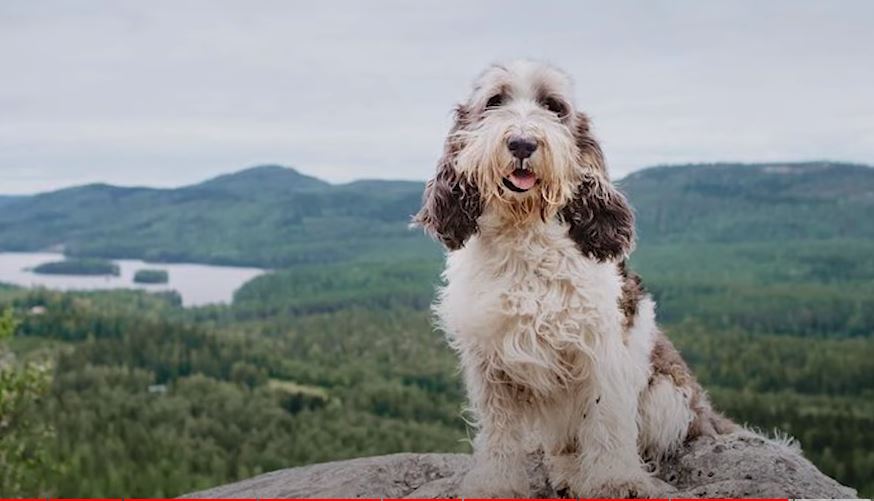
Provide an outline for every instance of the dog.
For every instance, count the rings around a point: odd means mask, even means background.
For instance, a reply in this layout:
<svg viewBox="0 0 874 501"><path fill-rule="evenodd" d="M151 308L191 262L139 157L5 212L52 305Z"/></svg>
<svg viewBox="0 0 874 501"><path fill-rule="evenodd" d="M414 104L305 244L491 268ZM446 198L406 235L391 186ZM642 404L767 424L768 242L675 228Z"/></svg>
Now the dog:
<svg viewBox="0 0 874 501"><path fill-rule="evenodd" d="M433 308L440 328L459 357L474 426L474 464L460 485L463 498L530 497L524 464L529 451L542 451L551 485L575 497L618 498L657 496L652 467L692 439L734 431L736 425L713 410L707 396L675 348L655 323L655 303L625 262L634 246L634 216L628 202L609 180L602 150L593 136L589 118L575 107L570 77L556 68L540 62L517 61L490 67L476 80L470 97L457 107L435 176L426 184L421 211L412 220L448 248L443 281Z"/></svg>

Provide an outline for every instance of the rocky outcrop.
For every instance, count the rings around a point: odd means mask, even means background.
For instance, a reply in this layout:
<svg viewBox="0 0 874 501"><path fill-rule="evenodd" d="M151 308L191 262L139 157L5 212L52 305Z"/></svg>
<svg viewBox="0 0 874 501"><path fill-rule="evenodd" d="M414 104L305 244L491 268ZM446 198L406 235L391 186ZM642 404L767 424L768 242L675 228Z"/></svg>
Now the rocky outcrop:
<svg viewBox="0 0 874 501"><path fill-rule="evenodd" d="M827 477L801 455L797 448L744 431L716 439L703 439L691 444L675 458L661 465L657 474L664 489L664 497L695 498L855 498L857 492ZM333 462L276 471L235 483L189 494L182 497L199 498L446 498L458 497L458 487L461 477L470 467L471 457L464 454L416 454L406 453ZM535 497L556 497L540 464L533 458L528 472Z"/></svg>

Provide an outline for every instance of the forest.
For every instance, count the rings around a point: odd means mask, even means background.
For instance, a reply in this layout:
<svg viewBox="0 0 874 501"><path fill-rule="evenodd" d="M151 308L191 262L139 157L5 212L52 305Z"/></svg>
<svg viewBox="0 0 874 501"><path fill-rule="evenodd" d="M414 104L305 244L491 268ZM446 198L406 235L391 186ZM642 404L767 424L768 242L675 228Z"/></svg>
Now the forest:
<svg viewBox="0 0 874 501"><path fill-rule="evenodd" d="M356 249L352 238L331 260L282 266L243 285L230 304L183 309L176 294L135 291L63 292L0 286L0 388L8 389L1 400L0 448L0 494L5 496L110 497L169 497L287 467L337 459L404 451L469 451L470 431L462 418L463 393L454 356L434 327L428 310L442 265L435 245L423 241L415 246L394 248L390 237L382 247ZM874 494L874 241L869 236L874 219L839 222L829 235L827 219L805 226L774 208L776 222L767 221L768 209L751 203L749 212L737 211L760 187L738 188L734 179L665 167L626 182L641 221L641 239L631 261L658 302L659 320L723 413L764 433L794 436L808 458L828 474L869 497ZM845 203L813 200L825 186L816 167L809 167L788 186L771 186L784 194L775 205L820 205L821 214L835 215L845 209L870 213L872 184L864 198L857 178L844 179ZM681 201L697 199L711 226L694 219L675 225L675 219L693 214ZM711 237L720 223L728 235L736 225L748 224L750 231L730 239ZM652 189L676 194L646 202ZM766 238L781 223L780 238ZM810 217L811 211L798 209L799 218ZM336 240L340 227L329 230Z"/></svg>

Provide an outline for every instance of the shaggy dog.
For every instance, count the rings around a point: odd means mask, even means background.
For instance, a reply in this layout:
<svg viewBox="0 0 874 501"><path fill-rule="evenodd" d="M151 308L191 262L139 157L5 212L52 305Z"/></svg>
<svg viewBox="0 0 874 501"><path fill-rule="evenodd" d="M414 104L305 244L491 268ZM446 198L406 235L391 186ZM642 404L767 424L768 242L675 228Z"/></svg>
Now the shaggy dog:
<svg viewBox="0 0 874 501"><path fill-rule="evenodd" d="M669 340L659 330L654 319L654 302L625 263L634 243L633 212L608 178L601 149L591 134L589 119L574 106L570 78L553 67L528 61L492 66L477 80L469 99L458 107L435 177L427 184L423 207L414 220L449 249L442 287L434 308L440 325L460 359L477 434L474 440L474 465L462 484L463 497L525 497L530 495L524 466L527 451L542 450L552 485L579 497L645 497L658 493L646 462L656 463L693 438L730 431L736 426L713 411L707 397Z"/></svg>

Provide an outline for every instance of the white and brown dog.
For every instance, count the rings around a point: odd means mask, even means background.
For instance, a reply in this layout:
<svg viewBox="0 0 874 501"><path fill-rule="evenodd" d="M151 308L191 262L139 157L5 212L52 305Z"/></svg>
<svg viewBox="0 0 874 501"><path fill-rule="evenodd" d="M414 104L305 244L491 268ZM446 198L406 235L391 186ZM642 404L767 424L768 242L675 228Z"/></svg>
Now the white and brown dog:
<svg viewBox="0 0 874 501"><path fill-rule="evenodd" d="M458 109L435 177L427 184L423 207L414 220L449 248L443 286L434 307L439 323L459 355L477 432L474 442L474 466L461 486L464 497L524 497L529 495L524 463L527 451L543 450L552 485L581 497L644 497L658 493L645 462L660 460L694 437L727 432L736 426L712 410L709 400L675 349L655 324L654 303L625 263L634 243L633 214L624 196L609 181L601 149L591 134L589 119L574 106L571 79L553 67L527 60L490 67L476 82L471 96Z"/></svg>

